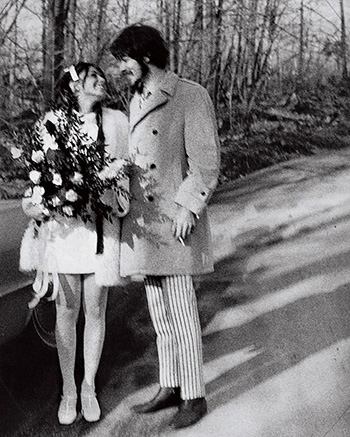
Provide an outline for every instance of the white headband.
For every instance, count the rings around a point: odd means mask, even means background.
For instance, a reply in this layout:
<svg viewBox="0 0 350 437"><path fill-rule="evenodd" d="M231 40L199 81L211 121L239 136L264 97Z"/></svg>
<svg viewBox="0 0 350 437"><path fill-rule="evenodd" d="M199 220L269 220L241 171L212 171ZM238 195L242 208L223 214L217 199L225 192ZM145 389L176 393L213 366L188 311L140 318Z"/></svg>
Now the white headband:
<svg viewBox="0 0 350 437"><path fill-rule="evenodd" d="M69 72L73 81L78 81L79 79L79 77L77 73L74 65L72 65L69 67L64 69L64 73Z"/></svg>

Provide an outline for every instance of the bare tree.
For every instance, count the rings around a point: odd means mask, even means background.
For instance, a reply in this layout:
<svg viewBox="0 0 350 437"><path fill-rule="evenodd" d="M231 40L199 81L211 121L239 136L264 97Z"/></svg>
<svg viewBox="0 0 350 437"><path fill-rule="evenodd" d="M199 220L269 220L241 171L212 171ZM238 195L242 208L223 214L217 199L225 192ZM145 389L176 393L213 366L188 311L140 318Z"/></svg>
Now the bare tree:
<svg viewBox="0 0 350 437"><path fill-rule="evenodd" d="M122 11L122 15L124 16L125 25L129 25L130 17L130 0L122 0L122 4L121 7Z"/></svg>
<svg viewBox="0 0 350 437"><path fill-rule="evenodd" d="M211 93L215 108L218 102L218 96L220 80L221 67L222 59L221 48L223 25L223 0L218 0L217 6L214 1L210 6L210 28L213 35L213 43L210 62L210 70L209 77L212 84L212 88Z"/></svg>
<svg viewBox="0 0 350 437"><path fill-rule="evenodd" d="M97 3L97 15L96 36L96 52L95 63L99 63L101 58L102 52L102 46L103 48L102 41L103 30L105 23L106 9L108 4L108 0L99 0Z"/></svg>
<svg viewBox="0 0 350 437"><path fill-rule="evenodd" d="M76 34L77 12L77 0L71 0L70 3L68 20L68 24L66 27L66 45L67 59L68 63L72 64L76 62Z"/></svg>
<svg viewBox="0 0 350 437"><path fill-rule="evenodd" d="M46 108L49 107L51 100L53 96L54 88L53 74L54 68L53 60L54 42L54 30L53 32L54 27L53 16L54 18L53 3L46 0L42 0L42 12L43 20L42 39L43 61L43 89L44 103Z"/></svg>
<svg viewBox="0 0 350 437"><path fill-rule="evenodd" d="M0 47L3 45L6 39L16 24L18 16L25 4L27 0L21 0L20 4L17 0L11 0L10 2L9 0L0 13ZM5 20L11 13L14 8L15 12L13 17L8 25L4 28L3 24Z"/></svg>
<svg viewBox="0 0 350 437"><path fill-rule="evenodd" d="M300 7L300 23L299 42L299 46L298 67L298 87L302 86L303 82L304 72L304 60L305 54L304 56L305 42L305 31L304 10L304 0L301 0Z"/></svg>
<svg viewBox="0 0 350 437"><path fill-rule="evenodd" d="M69 10L70 0L54 0L54 5L53 9L54 13L54 83L57 83L61 75L64 65L65 41L65 28L67 24L67 19Z"/></svg>
<svg viewBox="0 0 350 437"><path fill-rule="evenodd" d="M173 19L172 34L172 56L173 62L172 69L177 73L179 69L180 42L181 28L181 16L182 4L182 0L177 0L174 3Z"/></svg>
<svg viewBox="0 0 350 437"><path fill-rule="evenodd" d="M189 50L194 54L195 70L195 75L194 79L200 83L202 82L203 64L203 49L204 43L203 38L204 22L203 24L204 14L204 7L203 0L195 0L194 8L195 12L193 27L193 52L189 47Z"/></svg>
<svg viewBox="0 0 350 437"><path fill-rule="evenodd" d="M342 70L342 77L345 79L349 78L348 77L347 60L347 43L346 30L345 19L344 4L344 0L340 0L341 25L341 48Z"/></svg>

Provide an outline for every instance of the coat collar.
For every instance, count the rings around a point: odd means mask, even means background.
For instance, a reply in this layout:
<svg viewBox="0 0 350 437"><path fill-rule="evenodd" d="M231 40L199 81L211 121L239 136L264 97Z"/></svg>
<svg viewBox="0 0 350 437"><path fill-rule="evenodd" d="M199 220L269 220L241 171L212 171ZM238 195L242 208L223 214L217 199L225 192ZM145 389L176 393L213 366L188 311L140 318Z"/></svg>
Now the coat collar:
<svg viewBox="0 0 350 437"><path fill-rule="evenodd" d="M135 127L145 116L156 108L166 103L175 93L179 77L175 74L171 72L168 72L162 81L155 89L152 89L152 95L147 99L145 101L141 109L139 107L139 96L136 92L130 103L130 130L132 131Z"/></svg>

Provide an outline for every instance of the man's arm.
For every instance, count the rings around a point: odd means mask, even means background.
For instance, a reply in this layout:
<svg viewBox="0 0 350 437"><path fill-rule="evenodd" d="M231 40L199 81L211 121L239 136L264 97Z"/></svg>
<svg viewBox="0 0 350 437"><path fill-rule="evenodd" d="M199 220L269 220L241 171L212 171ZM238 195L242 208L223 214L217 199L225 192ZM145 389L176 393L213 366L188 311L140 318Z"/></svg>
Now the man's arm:
<svg viewBox="0 0 350 437"><path fill-rule="evenodd" d="M185 147L188 163L187 175L180 186L174 201L179 205L179 210L173 225L173 233L177 239L180 235L183 239L191 232L195 223L195 217L201 213L208 203L216 187L218 179L220 162L220 154L216 120L213 105L207 92L202 86L191 84L192 91L184 103L185 111Z"/></svg>

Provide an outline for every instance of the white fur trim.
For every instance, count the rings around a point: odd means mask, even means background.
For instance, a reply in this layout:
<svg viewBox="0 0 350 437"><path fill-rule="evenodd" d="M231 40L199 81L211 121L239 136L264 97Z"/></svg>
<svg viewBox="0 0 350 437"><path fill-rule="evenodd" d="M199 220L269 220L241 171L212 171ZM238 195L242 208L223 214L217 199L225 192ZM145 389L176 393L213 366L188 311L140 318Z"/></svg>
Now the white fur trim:
<svg viewBox="0 0 350 437"><path fill-rule="evenodd" d="M39 236L35 236L35 221L31 220L23 236L20 251L20 258L19 267L21 271L28 272L41 270L52 273L57 271L57 266L55 260L55 251L54 247L55 243L46 235L49 231L47 223L43 223L39 231ZM112 224L104 220L104 250L102 254L96 256L96 269L95 274L97 286L114 286L118 285L123 286L127 285L128 280L120 276L120 219L114 218ZM54 220L54 224L59 225Z"/></svg>
<svg viewBox="0 0 350 437"><path fill-rule="evenodd" d="M39 264L39 239L35 235L35 221L31 219L23 236L20 249L20 256L19 267L21 271L28 272L33 271L37 269Z"/></svg>

